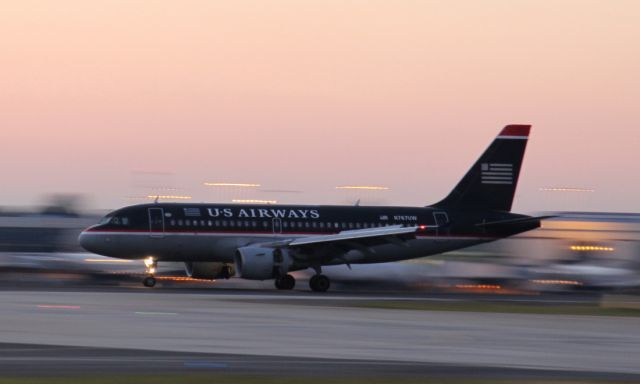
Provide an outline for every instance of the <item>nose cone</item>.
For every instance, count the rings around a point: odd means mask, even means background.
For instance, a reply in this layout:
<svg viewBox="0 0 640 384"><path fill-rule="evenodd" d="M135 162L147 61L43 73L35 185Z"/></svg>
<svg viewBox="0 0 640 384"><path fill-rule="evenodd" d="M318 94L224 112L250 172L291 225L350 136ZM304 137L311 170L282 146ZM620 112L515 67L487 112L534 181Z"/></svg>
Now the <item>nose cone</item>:
<svg viewBox="0 0 640 384"><path fill-rule="evenodd" d="M100 245L104 243L104 239L100 239L100 235L93 233L89 230L86 230L81 232L78 238L78 241L81 247L90 252L98 254L102 254L104 251Z"/></svg>
<svg viewBox="0 0 640 384"><path fill-rule="evenodd" d="M82 231L79 236L78 239L78 243L79 243L81 247L90 252L94 252L92 250L92 240L91 242L90 237L87 232L88 231Z"/></svg>

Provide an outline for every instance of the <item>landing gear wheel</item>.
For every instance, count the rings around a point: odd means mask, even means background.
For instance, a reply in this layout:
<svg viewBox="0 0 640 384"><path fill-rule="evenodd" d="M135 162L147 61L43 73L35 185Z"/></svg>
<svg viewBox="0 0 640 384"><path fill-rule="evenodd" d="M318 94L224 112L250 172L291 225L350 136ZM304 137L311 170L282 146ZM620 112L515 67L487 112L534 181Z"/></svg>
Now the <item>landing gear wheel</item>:
<svg viewBox="0 0 640 384"><path fill-rule="evenodd" d="M276 278L275 281L275 285L277 289L282 290L292 290L295 286L295 278L291 275L287 274L287 275L280 277Z"/></svg>
<svg viewBox="0 0 640 384"><path fill-rule="evenodd" d="M325 292L329 289L330 285L330 280L327 276L319 274L315 275L310 279L309 284L311 289L316 292Z"/></svg>
<svg viewBox="0 0 640 384"><path fill-rule="evenodd" d="M226 265L222 267L221 273L221 277L226 280L231 278L232 272L232 271L230 266Z"/></svg>
<svg viewBox="0 0 640 384"><path fill-rule="evenodd" d="M156 279L152 276L147 276L143 281L143 285L146 287L154 287L156 283Z"/></svg>

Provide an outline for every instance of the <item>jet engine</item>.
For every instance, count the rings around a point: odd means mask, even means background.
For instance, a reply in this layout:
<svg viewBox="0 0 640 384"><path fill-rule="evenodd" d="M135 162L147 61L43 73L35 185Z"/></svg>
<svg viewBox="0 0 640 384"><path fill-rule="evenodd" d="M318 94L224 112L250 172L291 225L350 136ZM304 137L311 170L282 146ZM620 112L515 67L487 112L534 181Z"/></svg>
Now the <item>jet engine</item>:
<svg viewBox="0 0 640 384"><path fill-rule="evenodd" d="M293 260L286 249L277 248L255 247L249 246L240 248L236 251L235 262L235 266L238 276L245 279L256 280L263 280L270 279L285 275L291 268L293 264Z"/></svg>
<svg viewBox="0 0 640 384"><path fill-rule="evenodd" d="M227 279L235 274L233 266L218 262L185 262L185 270L187 275L192 278L212 280L222 278Z"/></svg>

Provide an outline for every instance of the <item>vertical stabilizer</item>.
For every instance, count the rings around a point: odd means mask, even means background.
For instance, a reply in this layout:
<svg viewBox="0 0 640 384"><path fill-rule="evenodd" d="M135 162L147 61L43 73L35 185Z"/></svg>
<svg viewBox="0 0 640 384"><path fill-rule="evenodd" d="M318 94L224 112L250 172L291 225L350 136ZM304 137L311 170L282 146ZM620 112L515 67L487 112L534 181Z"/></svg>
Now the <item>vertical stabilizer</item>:
<svg viewBox="0 0 640 384"><path fill-rule="evenodd" d="M527 125L508 125L500 133L493 142L448 196L433 206L451 209L472 209L487 210L510 211L513 201L531 126Z"/></svg>

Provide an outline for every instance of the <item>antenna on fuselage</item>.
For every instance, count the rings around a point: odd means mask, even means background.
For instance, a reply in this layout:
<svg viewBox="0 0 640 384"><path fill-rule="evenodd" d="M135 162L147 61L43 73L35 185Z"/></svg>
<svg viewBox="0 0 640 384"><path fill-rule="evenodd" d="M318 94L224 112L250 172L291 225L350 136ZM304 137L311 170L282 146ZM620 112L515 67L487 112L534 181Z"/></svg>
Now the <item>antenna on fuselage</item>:
<svg viewBox="0 0 640 384"><path fill-rule="evenodd" d="M358 207L359 205L360 207L360 203L361 199L360 198L355 202L354 206Z"/></svg>
<svg viewBox="0 0 640 384"><path fill-rule="evenodd" d="M160 195L157 195L154 201L154 204L158 204L159 196Z"/></svg>

